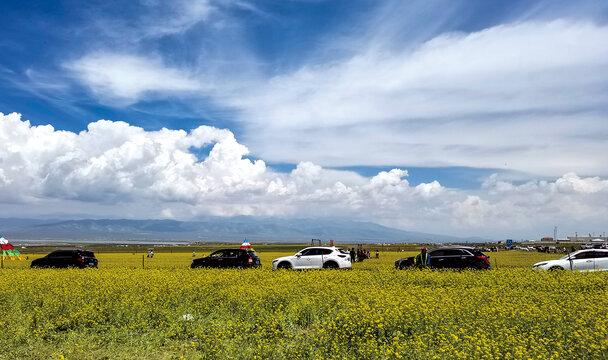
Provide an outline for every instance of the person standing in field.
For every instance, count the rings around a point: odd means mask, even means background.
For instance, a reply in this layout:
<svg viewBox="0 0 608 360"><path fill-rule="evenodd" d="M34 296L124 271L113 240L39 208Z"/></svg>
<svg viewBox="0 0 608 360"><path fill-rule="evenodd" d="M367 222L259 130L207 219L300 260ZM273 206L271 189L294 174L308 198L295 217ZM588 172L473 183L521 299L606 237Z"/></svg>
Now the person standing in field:
<svg viewBox="0 0 608 360"><path fill-rule="evenodd" d="M414 266L416 266L422 268L428 267L430 264L430 258L427 252L427 248L425 247L421 247L421 252L414 257Z"/></svg>
<svg viewBox="0 0 608 360"><path fill-rule="evenodd" d="M350 252L349 252L351 261L352 262L350 263L355 262L356 259L355 258L356 254L354 248L351 248Z"/></svg>

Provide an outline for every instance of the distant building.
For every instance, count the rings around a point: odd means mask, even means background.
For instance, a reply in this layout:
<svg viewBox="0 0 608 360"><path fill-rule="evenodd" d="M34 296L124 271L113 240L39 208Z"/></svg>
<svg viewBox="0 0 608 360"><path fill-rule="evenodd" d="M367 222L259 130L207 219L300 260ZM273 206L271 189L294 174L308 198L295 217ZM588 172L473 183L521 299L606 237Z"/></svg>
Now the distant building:
<svg viewBox="0 0 608 360"><path fill-rule="evenodd" d="M567 236L568 242L575 242L586 243L594 241L592 240L597 240L608 241L608 237L604 236Z"/></svg>

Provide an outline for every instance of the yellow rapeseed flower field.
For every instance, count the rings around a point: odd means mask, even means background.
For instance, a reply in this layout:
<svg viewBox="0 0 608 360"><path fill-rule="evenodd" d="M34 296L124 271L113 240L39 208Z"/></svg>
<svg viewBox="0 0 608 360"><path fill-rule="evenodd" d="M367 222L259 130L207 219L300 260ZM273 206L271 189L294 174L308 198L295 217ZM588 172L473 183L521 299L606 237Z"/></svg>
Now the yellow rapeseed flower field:
<svg viewBox="0 0 608 360"><path fill-rule="evenodd" d="M4 282L0 295L5 310L0 322L0 359L388 359L608 359L608 273L539 272L529 269L535 261L548 258L546 254L509 252L491 253L494 269L487 271L466 271L394 270L394 259L412 254L405 252L382 253L380 258L354 264L353 269L345 271L271 271L271 260L287 253L258 251L264 268L251 270L189 269L192 253L157 253L153 259L145 258L142 270L142 255L129 253L98 253L100 269L28 269L29 261L6 263L2 273Z"/></svg>

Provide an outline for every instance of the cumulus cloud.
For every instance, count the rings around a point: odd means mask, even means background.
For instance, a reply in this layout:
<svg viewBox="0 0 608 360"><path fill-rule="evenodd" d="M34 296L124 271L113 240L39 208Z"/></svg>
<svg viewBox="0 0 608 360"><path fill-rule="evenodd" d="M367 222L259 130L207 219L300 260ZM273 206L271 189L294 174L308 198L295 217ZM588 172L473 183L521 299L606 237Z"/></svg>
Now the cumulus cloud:
<svg viewBox="0 0 608 360"><path fill-rule="evenodd" d="M380 204L400 198L419 196L417 190L401 179L407 172L397 169L387 173L382 173L370 180L349 172L326 170L310 162L302 162L289 175L271 172L262 160L251 161L245 157L250 151L238 142L230 131L202 125L191 131L161 129L157 131L149 131L121 122L102 120L89 124L87 130L77 133L56 130L51 126L33 126L27 121L22 121L19 114L0 115L0 140L4 145L0 152L0 185L4 194L13 194L10 200L25 203L55 199L115 205L143 201L156 203L158 208L150 208L147 215L155 217L184 213L183 208L189 208L191 215L199 212L226 215L246 214L259 215L280 215L289 212L299 212L301 204L308 204L312 214L317 205L323 204L328 213L339 210L349 212L368 204L376 203ZM201 162L189 150L212 145L211 153Z"/></svg>
<svg viewBox="0 0 608 360"><path fill-rule="evenodd" d="M118 217L187 219L198 215L333 216L365 219L400 228L467 235L473 232L487 236L512 232L524 233L541 225L551 227L554 221L575 226L575 220L597 224L608 218L608 180L597 177L581 177L573 173L568 173L554 180L538 180L517 184L492 174L480 189L468 191L445 188L436 181L412 186L407 179L409 171L402 169L385 170L368 179L351 172L326 169L311 162L301 162L291 173L277 173L267 168L263 160L249 161L247 147L239 143L230 131L203 125L191 131L161 129L157 131L149 131L121 122L102 120L89 124L87 130L77 133L56 130L51 126L33 126L14 113L0 116L0 209L2 216L37 213L51 215L58 213ZM191 148L212 146L209 156L201 160L191 153Z"/></svg>

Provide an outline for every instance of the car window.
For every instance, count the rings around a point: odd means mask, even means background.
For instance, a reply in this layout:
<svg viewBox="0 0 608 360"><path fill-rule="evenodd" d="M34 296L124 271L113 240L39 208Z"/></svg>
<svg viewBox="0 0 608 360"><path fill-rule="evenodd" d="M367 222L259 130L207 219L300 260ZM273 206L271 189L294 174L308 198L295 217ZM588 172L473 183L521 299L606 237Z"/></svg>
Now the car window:
<svg viewBox="0 0 608 360"><path fill-rule="evenodd" d="M303 251L300 254L303 256L307 256L314 255L316 249L307 249Z"/></svg>
<svg viewBox="0 0 608 360"><path fill-rule="evenodd" d="M82 251L83 256L90 257L94 257L94 253L91 251Z"/></svg>
<svg viewBox="0 0 608 360"><path fill-rule="evenodd" d="M219 250L215 252L208 256L211 257L215 258L218 257L224 257L224 250Z"/></svg>
<svg viewBox="0 0 608 360"><path fill-rule="evenodd" d="M308 256L312 256L321 255L323 250L324 249L310 249L310 251L308 255Z"/></svg>
<svg viewBox="0 0 608 360"><path fill-rule="evenodd" d="M444 256L460 256L465 254L459 249L446 249L448 250L444 250Z"/></svg>
<svg viewBox="0 0 608 360"><path fill-rule="evenodd" d="M226 258L227 257L237 257L238 255L238 250L228 250L224 252Z"/></svg>
<svg viewBox="0 0 608 360"><path fill-rule="evenodd" d="M428 254L432 257L438 257L446 255L444 250L435 250L433 251Z"/></svg>
<svg viewBox="0 0 608 360"><path fill-rule="evenodd" d="M48 257L62 257L71 256L72 254L72 252L68 251L56 251L49 254Z"/></svg>
<svg viewBox="0 0 608 360"><path fill-rule="evenodd" d="M332 249L318 249L320 254L323 255L328 255L334 252L333 251Z"/></svg>
<svg viewBox="0 0 608 360"><path fill-rule="evenodd" d="M574 259L585 259L592 258L593 256L592 252L588 251L584 252L582 252L577 254L572 258Z"/></svg>
<svg viewBox="0 0 608 360"><path fill-rule="evenodd" d="M594 258L599 258L608 257L608 256L605 252L597 251L593 251L591 257Z"/></svg>

